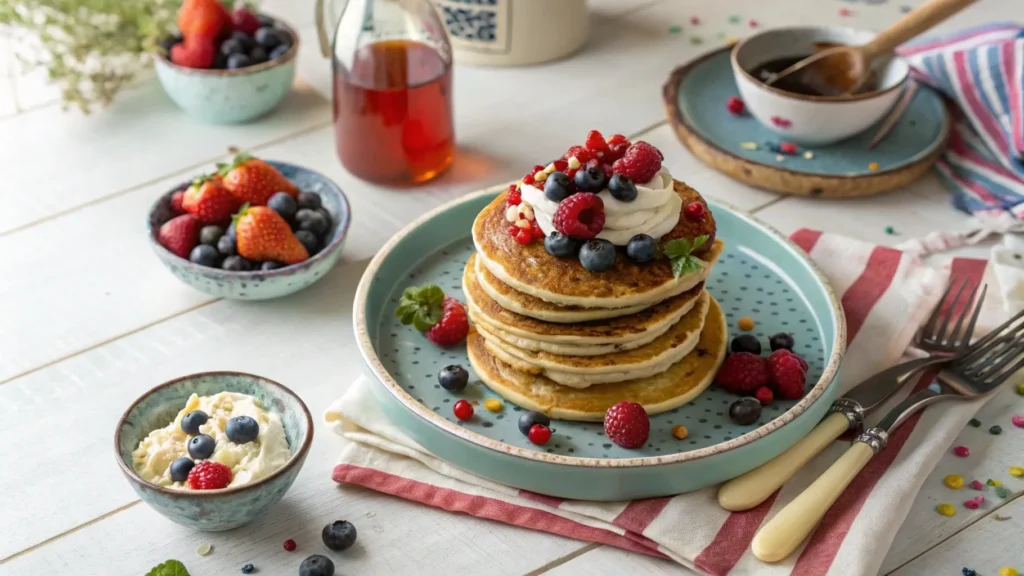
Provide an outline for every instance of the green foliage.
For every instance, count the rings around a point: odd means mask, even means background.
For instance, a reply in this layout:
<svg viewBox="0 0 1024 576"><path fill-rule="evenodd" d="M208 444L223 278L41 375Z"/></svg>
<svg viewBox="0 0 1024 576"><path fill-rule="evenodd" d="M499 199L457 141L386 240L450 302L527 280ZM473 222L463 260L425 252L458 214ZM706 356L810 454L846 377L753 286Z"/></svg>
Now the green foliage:
<svg viewBox="0 0 1024 576"><path fill-rule="evenodd" d="M696 257L691 255L692 251L703 245L707 240L709 236L701 235L692 240L685 238L674 240L667 242L663 248L663 252L670 260L675 278L679 278L682 275L696 272L702 269L704 265L703 262Z"/></svg>

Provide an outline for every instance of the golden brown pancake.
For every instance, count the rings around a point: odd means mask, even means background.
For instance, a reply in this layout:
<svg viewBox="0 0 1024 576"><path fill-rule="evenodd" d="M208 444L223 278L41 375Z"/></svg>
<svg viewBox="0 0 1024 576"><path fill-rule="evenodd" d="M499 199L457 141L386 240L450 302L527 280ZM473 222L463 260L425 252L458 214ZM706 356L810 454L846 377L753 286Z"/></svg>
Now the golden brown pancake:
<svg viewBox="0 0 1024 576"><path fill-rule="evenodd" d="M638 402L652 415L671 410L686 403L701 393L711 382L726 353L727 333L726 321L718 303L711 298L708 314L695 349L664 372L654 376L618 383L579 389L562 386L542 376L523 372L497 359L488 351L483 338L478 332L472 330L466 343L469 359L476 374L489 388L510 402L529 410L540 411L556 419L588 421L601 421L608 408L622 401Z"/></svg>

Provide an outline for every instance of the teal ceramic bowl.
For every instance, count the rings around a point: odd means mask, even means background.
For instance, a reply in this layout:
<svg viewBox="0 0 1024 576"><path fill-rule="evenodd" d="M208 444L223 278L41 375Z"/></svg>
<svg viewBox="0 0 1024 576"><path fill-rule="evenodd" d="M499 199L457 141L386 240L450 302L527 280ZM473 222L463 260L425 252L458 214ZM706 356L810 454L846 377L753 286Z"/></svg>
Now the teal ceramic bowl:
<svg viewBox="0 0 1024 576"><path fill-rule="evenodd" d="M199 291L218 297L236 300L264 300L285 296L301 290L320 280L336 263L342 251L351 219L350 204L338 185L322 174L296 165L273 161L266 161L302 190L319 194L323 206L332 216L332 233L326 246L304 262L269 271L238 272L198 265L172 253L159 244L157 237L160 226L176 215L171 206L171 198L174 193L188 186L187 182L174 187L159 198L151 208L147 218L147 233L152 247L163 264L180 280Z"/></svg>
<svg viewBox="0 0 1024 576"><path fill-rule="evenodd" d="M202 122L212 124L238 124L250 121L266 114L279 104L291 89L295 75L296 57L298 53L299 37L294 30L278 21L276 25L290 32L293 38L293 45L284 55L264 63L235 70L189 68L176 65L161 53L154 57L157 76L166 94L186 113Z"/></svg>
<svg viewBox="0 0 1024 576"><path fill-rule="evenodd" d="M728 418L728 407L737 397L713 386L684 406L652 417L649 444L637 450L618 448L604 436L602 423L554 421L555 434L545 447L532 445L518 430L517 421L522 409L506 401L498 414L479 409L471 420L460 423L452 413L452 405L461 397L482 404L487 398L500 398L471 375L470 385L461 394L448 393L437 384L437 372L449 363L469 366L464 347L445 350L435 347L418 332L399 323L392 313L404 288L429 282L441 286L447 294L463 299L460 280L466 260L474 250L469 231L475 216L504 186L464 197L423 216L392 238L377 254L362 277L355 299L355 333L369 373L376 382L372 390L389 418L425 448L461 469L507 485L555 497L606 501L666 496L700 489L747 472L785 450L806 434L824 416L836 393L835 380L845 349L845 321L839 301L818 269L797 246L768 226L723 205L709 201L726 249L705 286L722 306L733 334L738 317L749 316L758 321L754 332L766 349L771 333L793 332L797 351L810 363L806 396L797 401L776 401L764 410L758 422L748 426L737 425ZM670 430L681 423L690 431L686 440L674 439Z"/></svg>
<svg viewBox="0 0 1024 576"><path fill-rule="evenodd" d="M314 430L312 416L303 402L295 393L278 383L262 377L238 372L208 372L185 376L157 386L136 400L123 415L116 428L114 446L117 462L128 481L141 500L167 518L179 524L202 531L225 531L241 526L262 515L283 497L299 473L311 445ZM150 484L136 474L132 466L132 452L151 431L165 426L174 419L192 393L205 396L225 391L247 394L259 399L267 410L280 415L292 456L283 467L270 475L251 484L218 490L200 491L178 491Z"/></svg>

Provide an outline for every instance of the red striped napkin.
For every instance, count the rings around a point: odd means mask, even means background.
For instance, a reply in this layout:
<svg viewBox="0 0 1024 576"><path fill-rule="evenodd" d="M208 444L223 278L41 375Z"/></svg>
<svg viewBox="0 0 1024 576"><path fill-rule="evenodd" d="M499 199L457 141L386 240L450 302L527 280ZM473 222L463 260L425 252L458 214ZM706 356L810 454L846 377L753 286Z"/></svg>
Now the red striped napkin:
<svg viewBox="0 0 1024 576"><path fill-rule="evenodd" d="M759 526L793 498L842 453L847 444L839 442L818 457L768 501L748 512L730 513L717 506L714 488L672 497L611 503L565 500L530 493L486 480L454 467L425 451L387 420L371 396L369 382L362 378L325 412L325 420L344 440L340 461L333 471L334 481L359 485L438 508L665 558L709 575L875 575L923 480L982 402L939 404L907 422L890 439L888 448L875 457L836 503L809 541L784 562L770 566L754 559L748 547ZM791 236L819 264L841 298L847 316L849 347L840 382L842 391L899 359L942 292L950 273L980 282L987 264L982 260L956 259L945 269L928 268L914 255L830 234L801 230ZM910 390L891 400L886 409L906 397ZM922 377L915 386L927 386L931 377Z"/></svg>

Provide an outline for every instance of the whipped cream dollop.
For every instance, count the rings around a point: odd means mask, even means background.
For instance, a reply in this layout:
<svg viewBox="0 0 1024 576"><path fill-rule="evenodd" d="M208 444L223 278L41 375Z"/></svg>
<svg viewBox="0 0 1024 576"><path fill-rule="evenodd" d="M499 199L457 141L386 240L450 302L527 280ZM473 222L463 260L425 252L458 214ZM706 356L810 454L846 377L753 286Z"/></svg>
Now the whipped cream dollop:
<svg viewBox="0 0 1024 576"><path fill-rule="evenodd" d="M607 188L597 194L604 203L605 220L604 229L596 236L618 246L625 246L634 235L646 234L657 240L672 230L678 222L683 200L674 192L672 175L663 166L648 183L636 183L637 197L631 202L624 202L614 198ZM533 185L523 184L521 190L523 200L531 205L536 221L546 235L554 231L553 218L558 205L547 198L542 189Z"/></svg>

